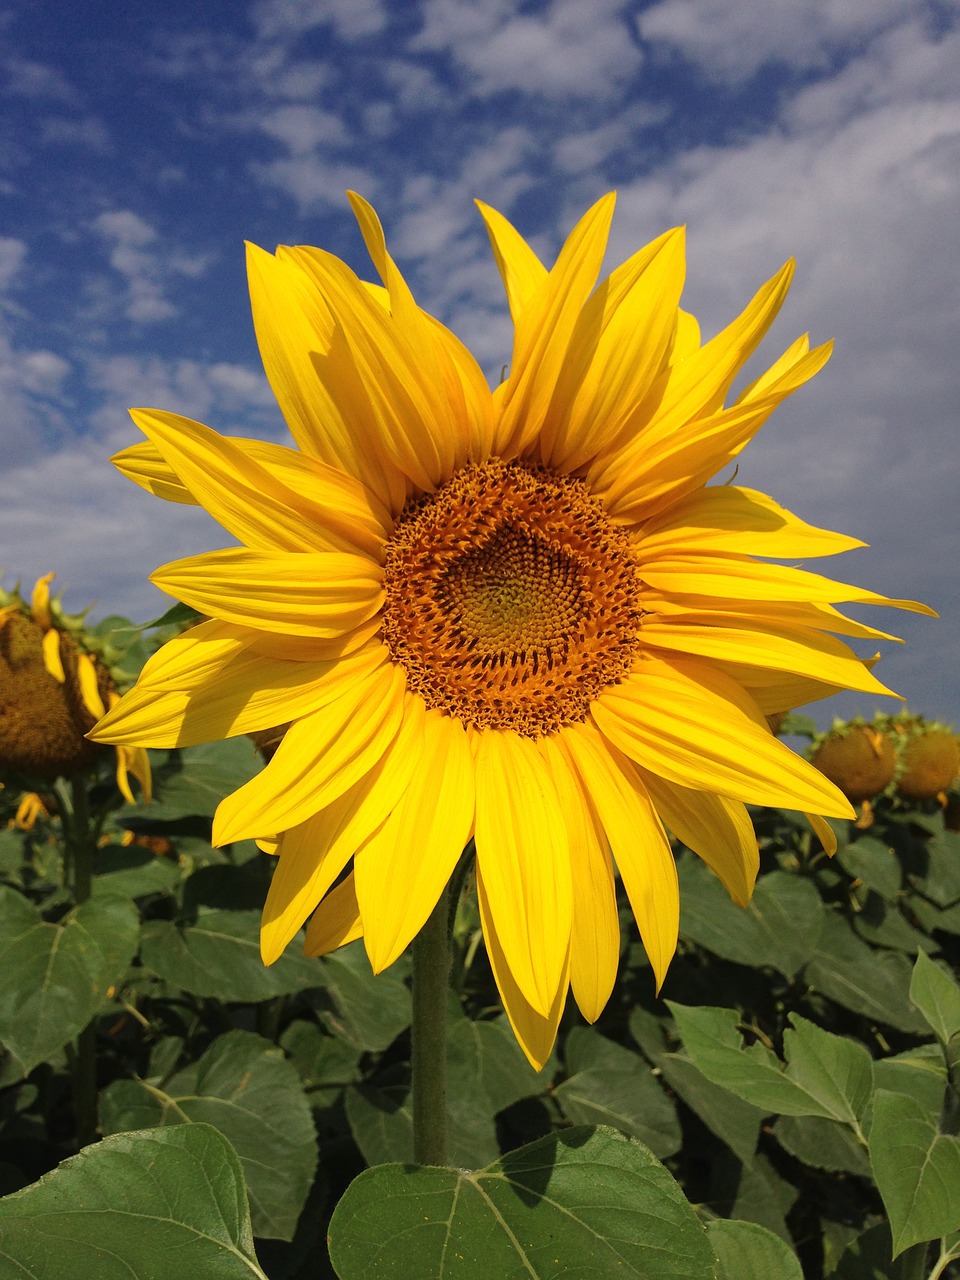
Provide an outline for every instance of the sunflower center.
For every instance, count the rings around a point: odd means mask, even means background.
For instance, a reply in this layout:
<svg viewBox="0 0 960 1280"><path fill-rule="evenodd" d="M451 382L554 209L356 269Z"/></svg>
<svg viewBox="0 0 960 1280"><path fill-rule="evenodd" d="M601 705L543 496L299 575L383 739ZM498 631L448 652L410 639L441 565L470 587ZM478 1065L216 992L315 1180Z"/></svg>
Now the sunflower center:
<svg viewBox="0 0 960 1280"><path fill-rule="evenodd" d="M511 729L533 738L585 717L591 701L608 685L618 682L629 668L638 646L641 614L639 575L628 539L611 521L580 479L553 475L540 468L495 460L462 468L438 493L407 504L388 544L385 565L384 637L394 659L406 669L409 687L428 703L479 728Z"/></svg>

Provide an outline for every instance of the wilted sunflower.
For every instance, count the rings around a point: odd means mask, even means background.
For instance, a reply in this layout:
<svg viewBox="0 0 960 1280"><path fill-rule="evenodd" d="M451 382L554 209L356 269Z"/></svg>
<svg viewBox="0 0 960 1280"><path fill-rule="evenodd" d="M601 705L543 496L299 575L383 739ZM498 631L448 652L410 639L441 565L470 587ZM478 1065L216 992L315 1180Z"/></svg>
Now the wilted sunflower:
<svg viewBox="0 0 960 1280"><path fill-rule="evenodd" d="M684 233L673 229L637 253L596 287L615 198L607 195L582 218L549 272L504 217L481 205L516 329L509 377L493 391L458 338L418 307L387 250L375 212L354 195L350 199L383 287L362 282L341 260L317 248L248 249L252 307L262 361L299 450L218 435L203 425L156 409L132 412L148 440L114 459L123 472L162 498L201 504L244 545L179 561L158 570L152 581L212 619L165 645L95 732L99 741L172 747L291 724L268 766L218 807L215 841L271 837L279 858L263 914L262 956L273 962L312 912L305 950L317 955L361 934L375 971L391 964L421 928L472 835L482 925L494 973L518 1039L537 1065L548 1055L569 985L587 1019L597 1018L615 983L619 946L613 867L621 877L659 984L676 949L678 879L667 829L705 858L738 903L749 900L759 856L746 802L849 818L852 807L830 782L771 735L764 717L843 688L887 692L850 649L825 631L863 638L883 634L841 616L835 602L894 603L867 591L756 559L822 556L863 544L806 524L757 491L707 482L734 459L776 406L822 367L830 351L801 339L727 407L730 384L779 311L793 270L787 263L727 328L702 346L697 321L678 307L684 275Z"/></svg>
<svg viewBox="0 0 960 1280"><path fill-rule="evenodd" d="M92 647L83 625L83 615L66 615L58 599L51 599L49 585L55 575L51 572L36 581L29 604L17 592L0 589L0 770L27 780L52 780L58 777L72 777L93 767L103 750L83 736L118 698L110 671ZM147 799L150 794L150 767L144 749L118 744L116 751L116 781L123 796L133 804L130 776L137 778ZM27 792L17 813L18 824L32 824L44 806L37 795Z"/></svg>

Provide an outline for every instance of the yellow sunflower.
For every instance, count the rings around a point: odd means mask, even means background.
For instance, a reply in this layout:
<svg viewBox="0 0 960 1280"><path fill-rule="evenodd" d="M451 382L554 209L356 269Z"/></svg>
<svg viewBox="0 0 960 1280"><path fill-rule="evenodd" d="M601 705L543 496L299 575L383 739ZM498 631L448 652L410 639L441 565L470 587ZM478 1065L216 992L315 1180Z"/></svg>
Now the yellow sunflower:
<svg viewBox="0 0 960 1280"><path fill-rule="evenodd" d="M765 717L844 688L887 693L862 660L832 635L882 636L833 608L842 600L928 610L755 557L792 560L835 553L862 543L806 524L757 491L708 481L732 462L777 405L823 366L830 351L801 339L728 405L729 386L778 313L793 270L788 262L720 334L703 344L695 318L678 307L684 276L684 232L669 230L597 284L615 197L605 196L579 221L550 271L500 213L481 205L516 330L509 376L492 393L475 360L453 334L417 306L368 203L350 198L382 287L363 282L341 260L317 248L248 249L253 317L266 372L299 450L219 435L199 423L156 409L132 411L147 440L113 459L124 473L162 498L201 504L243 545L167 564L152 581L211 619L165 645L147 664L138 684L96 727L98 741L172 748L289 724L276 753L260 774L219 805L213 835L218 844L255 836L279 855L263 915L262 956L273 962L311 914L305 950L316 955L361 935L376 972L392 963L426 922L470 837L475 838L477 891L487 950L515 1034L535 1065L547 1059L569 987L587 1019L597 1018L614 985L620 948L614 877L621 878L659 985L676 947L679 902L668 830L700 854L740 904L750 897L759 854L746 803L808 811L826 841L824 816L854 816L841 792L770 733Z"/></svg>
<svg viewBox="0 0 960 1280"><path fill-rule="evenodd" d="M0 591L0 767L28 779L52 780L58 777L72 777L93 767L103 751L83 736L119 699L110 671L88 644L89 639L82 626L83 615L66 616L58 599L51 599L49 587L56 574L48 573L36 581L29 604L17 592ZM137 778L146 799L150 799L151 779L148 756L141 747L116 746L116 779L119 790L131 804L135 801L129 778ZM15 819L19 826L32 825L44 807L39 795L25 793Z"/></svg>

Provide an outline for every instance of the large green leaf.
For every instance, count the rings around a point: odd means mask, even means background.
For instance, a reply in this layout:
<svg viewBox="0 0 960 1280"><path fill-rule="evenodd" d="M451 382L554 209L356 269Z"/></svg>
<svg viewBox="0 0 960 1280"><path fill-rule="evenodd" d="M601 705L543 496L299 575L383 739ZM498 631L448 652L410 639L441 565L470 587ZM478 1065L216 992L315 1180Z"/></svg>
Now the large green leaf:
<svg viewBox="0 0 960 1280"><path fill-rule="evenodd" d="M574 1027L566 1038L565 1055L569 1078L556 1087L552 1095L567 1119L575 1124L606 1124L643 1141L660 1160L680 1149L681 1134L675 1108L645 1062L640 1056L587 1028Z"/></svg>
<svg viewBox="0 0 960 1280"><path fill-rule="evenodd" d="M926 842L925 851L927 862L925 873L922 877L914 877L917 888L938 907L947 908L960 901L960 833L947 830L939 833Z"/></svg>
<svg viewBox="0 0 960 1280"><path fill-rule="evenodd" d="M156 772L154 800L149 804L142 803L126 810L124 816L148 822L167 822L195 816L212 816L220 801L255 776L263 766L263 761L250 739L244 736L228 739L184 749L172 754L170 763Z"/></svg>
<svg viewBox="0 0 960 1280"><path fill-rule="evenodd" d="M713 1133L731 1149L744 1164L750 1164L755 1154L762 1118L766 1113L711 1081L688 1059L678 1054L664 1054L658 1061L658 1066L667 1083L700 1118Z"/></svg>
<svg viewBox="0 0 960 1280"><path fill-rule="evenodd" d="M0 885L0 1039L9 1057L3 1076L24 1075L78 1034L100 1008L111 986L120 985L136 950L140 917L130 901L112 897L94 899L80 905L54 925L43 920L36 908L14 889Z"/></svg>
<svg viewBox="0 0 960 1280"><path fill-rule="evenodd" d="M0 1280L171 1280L172 1276L210 1280L267 1280L256 1259L239 1160L226 1139L213 1128L202 1126L115 1135L87 1148L33 1185L0 1201Z"/></svg>
<svg viewBox="0 0 960 1280"><path fill-rule="evenodd" d="M774 1135L786 1151L802 1162L814 1168L837 1172L846 1172L869 1178L871 1173L867 1148L863 1141L857 1138L849 1127L833 1120L815 1116L781 1116L773 1127Z"/></svg>
<svg viewBox="0 0 960 1280"><path fill-rule="evenodd" d="M217 1039L197 1062L168 1080L163 1089L132 1081L116 1081L101 1094L101 1115L104 1132L113 1133L132 1128L202 1123L213 1125L230 1140L243 1166L250 1200L254 1232L259 1236L290 1240L311 1185L317 1162L316 1138L311 1114L296 1070L271 1043L251 1033L233 1030Z"/></svg>
<svg viewBox="0 0 960 1280"><path fill-rule="evenodd" d="M624 1280L713 1280L714 1258L705 1233L673 1178L644 1146L613 1131L575 1128L530 1144L476 1173L444 1168L413 1168L392 1164L367 1171L352 1183L335 1210L329 1229L330 1256L340 1280L435 1280L455 1274L459 1280L539 1280L566 1275L582 1280L620 1277Z"/></svg>
<svg viewBox="0 0 960 1280"><path fill-rule="evenodd" d="M758 879L750 904L744 909L734 905L716 877L697 858L683 858L679 864L681 913L680 933L724 958L753 967L768 966L791 978L813 954L825 914L821 899L812 883L788 872L774 871Z"/></svg>
<svg viewBox="0 0 960 1280"><path fill-rule="evenodd" d="M783 1240L762 1226L751 1222L723 1219L717 1219L707 1225L708 1239L716 1254L719 1264L715 1280L803 1280L799 1259Z"/></svg>
<svg viewBox="0 0 960 1280"><path fill-rule="evenodd" d="M885 899L893 900L900 891L902 878L901 866L894 849L889 845L873 836L863 836L855 841L837 850L836 859L850 875L858 879Z"/></svg>
<svg viewBox="0 0 960 1280"><path fill-rule="evenodd" d="M909 990L912 966L904 955L893 952L875 950L857 937L842 917L836 913L828 913L817 945L815 957L807 966L804 976L809 986L834 1000L846 1008L904 1031L923 1034L927 1029L925 1019L909 1004Z"/></svg>
<svg viewBox="0 0 960 1280"><path fill-rule="evenodd" d="M787 1063L785 1071L776 1055L759 1043L744 1047L737 1029L739 1016L735 1010L687 1007L667 1002L677 1022L687 1055L705 1076L753 1105L779 1114L820 1116L856 1125L867 1103L872 1086L872 1064L868 1051L857 1042L824 1031L797 1015L791 1015L792 1029L785 1032L784 1040Z"/></svg>
<svg viewBox="0 0 960 1280"><path fill-rule="evenodd" d="M324 976L322 962L301 955L302 937L294 940L280 959L270 967L264 965L260 956L260 912L255 910L204 910L190 924L155 919L144 924L140 958L144 965L173 986L196 995L232 1002L254 1003L323 984Z"/></svg>
<svg viewBox="0 0 960 1280"><path fill-rule="evenodd" d="M960 1228L960 1139L940 1133L920 1103L904 1095L879 1090L875 1096L869 1142L871 1163L875 1179L890 1221L895 1256L913 1244L943 1236Z"/></svg>
<svg viewBox="0 0 960 1280"><path fill-rule="evenodd" d="M951 1038L960 1031L960 986L947 971L920 951L911 977L910 997L934 1032L941 1044L945 1046Z"/></svg>
<svg viewBox="0 0 960 1280"><path fill-rule="evenodd" d="M544 1093L549 1079L546 1072L536 1072L523 1054L513 1033L504 1022L479 1021L462 1017L450 1026L447 1037L448 1069L448 1093L455 1098L481 1089L489 1103L491 1113L497 1113L523 1098Z"/></svg>
<svg viewBox="0 0 960 1280"><path fill-rule="evenodd" d="M400 960L378 976L373 974L362 943L358 941L341 948L321 961L324 989L311 997L331 1033L364 1050L379 1052L387 1048L411 1023L411 995L403 981L404 965Z"/></svg>
<svg viewBox="0 0 960 1280"><path fill-rule="evenodd" d="M94 861L93 893L98 896L105 895L123 896L134 898L170 890L181 881L182 874L176 858L157 856L147 848L134 844L126 846L112 844L97 850Z"/></svg>

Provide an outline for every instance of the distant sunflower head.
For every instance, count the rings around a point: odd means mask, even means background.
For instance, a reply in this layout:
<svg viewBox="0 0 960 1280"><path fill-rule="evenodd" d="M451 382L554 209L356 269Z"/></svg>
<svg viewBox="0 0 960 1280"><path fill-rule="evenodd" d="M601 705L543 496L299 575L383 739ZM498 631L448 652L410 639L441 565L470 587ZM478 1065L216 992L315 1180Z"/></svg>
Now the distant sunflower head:
<svg viewBox="0 0 960 1280"><path fill-rule="evenodd" d="M749 900L759 858L747 803L805 810L825 842L834 840L824 817L853 815L840 790L772 735L766 718L844 688L886 692L865 663L836 635L874 639L884 634L843 616L836 603L899 603L791 565L862 544L806 523L760 492L711 480L732 463L776 407L824 365L830 350L801 338L735 397L729 389L780 309L794 268L788 263L762 286L740 315L707 342L680 300L684 277L684 233L666 232L597 283L615 200L605 196L580 220L549 269L501 215L481 205L515 328L509 375L492 391L473 357L451 332L416 305L369 204L350 197L381 285L366 284L336 257L317 248L248 249L249 283L260 354L297 448L220 436L203 425L161 410L132 411L147 439L114 459L128 477L165 500L202 504L241 545L165 565L152 580L209 619L163 647L94 733L103 742L171 747L287 726L263 772L219 805L214 836L221 843L255 836L279 856L262 919L263 958L274 961L311 914L305 948L314 955L361 935L375 970L392 963L425 922L469 839L475 840L477 894L488 953L511 1023L533 1063L547 1058L569 988L587 1019L596 1019L614 985L620 948L615 878L628 897L659 985L676 947L679 909L670 833L704 857L739 903Z"/></svg>
<svg viewBox="0 0 960 1280"><path fill-rule="evenodd" d="M50 781L58 777L70 778L94 767L105 750L84 736L118 698L115 681L84 622L84 615L66 615L59 598L51 597L49 585L55 575L51 573L39 578L28 602L15 588L11 593L0 587L0 770L27 780ZM123 793L132 800L129 777L132 773L149 795L150 777L145 751L122 748L117 751L117 779Z"/></svg>

